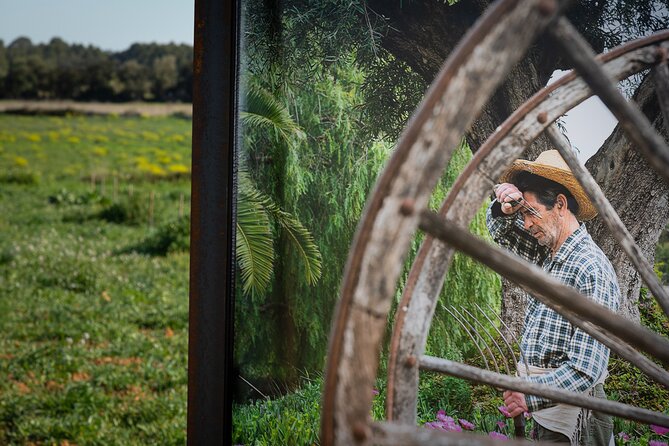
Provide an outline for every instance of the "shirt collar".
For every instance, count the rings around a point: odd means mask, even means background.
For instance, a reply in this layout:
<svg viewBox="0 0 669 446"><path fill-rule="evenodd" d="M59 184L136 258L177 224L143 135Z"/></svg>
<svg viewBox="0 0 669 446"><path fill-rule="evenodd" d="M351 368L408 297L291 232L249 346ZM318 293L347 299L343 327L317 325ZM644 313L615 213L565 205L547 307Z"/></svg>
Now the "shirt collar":
<svg viewBox="0 0 669 446"><path fill-rule="evenodd" d="M566 260L571 252L582 242L584 238L588 236L587 230L585 224L581 223L579 227L564 241L553 258L553 262L562 263Z"/></svg>

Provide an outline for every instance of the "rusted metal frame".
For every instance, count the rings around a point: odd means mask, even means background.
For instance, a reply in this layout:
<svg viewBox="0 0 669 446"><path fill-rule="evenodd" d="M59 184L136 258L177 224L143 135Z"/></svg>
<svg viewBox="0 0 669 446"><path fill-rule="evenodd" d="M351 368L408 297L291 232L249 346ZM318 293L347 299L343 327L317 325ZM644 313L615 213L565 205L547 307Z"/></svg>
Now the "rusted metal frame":
<svg viewBox="0 0 669 446"><path fill-rule="evenodd" d="M490 187L481 184L488 184L490 176L498 177L511 160L515 159L529 143L542 132L545 123L551 122L589 97L591 93L573 71L536 94L512 114L479 149L451 189L439 212L464 227L477 211L470 203L482 202ZM397 362L423 349L430 326L421 322L431 320L435 303L453 254L453 249L428 235L421 246L408 277L396 317L389 353L386 414L389 419L412 423L415 410L402 408L401 404L396 404L397 392L416 395L418 373ZM658 48L666 48L669 31L665 31L628 43L597 57L606 63L604 67L612 76L623 79L650 66L655 62ZM423 332L419 340L415 334L407 335L404 327L411 327L417 324L424 324Z"/></svg>
<svg viewBox="0 0 669 446"><path fill-rule="evenodd" d="M220 445L230 443L232 415L231 400L233 384L234 253L235 239L234 207L235 203L235 148L237 136L237 89L239 1L195 0L192 168L188 364L187 442L192 445Z"/></svg>
<svg viewBox="0 0 669 446"><path fill-rule="evenodd" d="M418 217L404 211L409 208L426 206L432 190L465 130L512 66L522 57L531 41L561 10L562 4L544 0L502 0L491 7L477 23L451 55L408 128L379 179L359 225L345 271L340 298L332 325L322 411L321 440L324 445L365 442L369 435L368 422L372 396L368 390L376 379L377 363L390 305L408 248L418 223Z"/></svg>
<svg viewBox="0 0 669 446"><path fill-rule="evenodd" d="M484 333L489 337L495 347L496 347L502 358L504 358L504 352L497 342L495 338L489 332L483 324L463 306L461 310L466 314L473 320L475 324L479 325ZM505 360L503 364L506 371L506 373L510 375L511 371L509 370L508 365ZM497 364L496 358L495 363ZM493 357L494 358L494 354Z"/></svg>
<svg viewBox="0 0 669 446"><path fill-rule="evenodd" d="M427 356L422 356L419 361L422 369L448 374L452 376L528 394L540 396L556 402L569 404L648 424L655 424L669 427L669 415L601 398L588 396L567 390L541 384L488 371L449 360Z"/></svg>
<svg viewBox="0 0 669 446"><path fill-rule="evenodd" d="M615 240L616 239L638 271L662 309L665 315L669 318L669 293L662 287L651 265L643 255L640 249L597 183L587 170L580 164L570 145L557 128L555 124L546 127L545 132L548 138L557 149L592 201Z"/></svg>
<svg viewBox="0 0 669 446"><path fill-rule="evenodd" d="M497 439L475 433L453 432L447 432L430 429L423 427L418 427L414 424L403 424L388 422L376 422L371 425L374 438L373 446L423 446L427 445L434 446L500 446L500 444L511 446L543 445L548 446L556 444L536 441L531 442L523 440L513 439L506 440L502 443Z"/></svg>
<svg viewBox="0 0 669 446"><path fill-rule="evenodd" d="M669 50L662 48L658 52L661 61L652 69L659 105L663 115L665 128L669 132L669 65L667 61Z"/></svg>
<svg viewBox="0 0 669 446"><path fill-rule="evenodd" d="M600 339L602 333L591 329L592 325L600 327L605 331L616 333L620 339L654 356L665 364L669 364L669 340L649 330L622 317L605 307L580 294L577 290L559 282L537 266L525 261L503 249L481 240L435 213L430 211L421 211L419 229L431 234L518 284L539 300L561 314L574 325L580 328L605 344L607 339Z"/></svg>
<svg viewBox="0 0 669 446"><path fill-rule="evenodd" d="M566 18L562 18L549 30L555 41L569 58L581 76L615 116L626 133L651 166L663 177L665 181L669 183L669 148L664 140L653 128L651 124L639 109L625 99L619 91L611 78L602 70L599 62L594 59L595 53L584 39Z"/></svg>
<svg viewBox="0 0 669 446"><path fill-rule="evenodd" d="M511 345L506 338L500 329L496 327L494 323L488 316L484 309L480 307L478 303L474 302L474 304L477 308L484 316L496 330L500 337L506 345L513 359L514 365L519 364L518 359ZM519 352L520 354L526 369L526 371L529 371L529 367L518 341L505 323L500 316L496 314L496 313L493 309L492 311L496 318L501 324L505 326L511 336L514 337L514 342L518 343L519 347Z"/></svg>
<svg viewBox="0 0 669 446"><path fill-rule="evenodd" d="M484 362L486 369L490 369L489 364L485 355L479 344L470 330L448 307L444 307L445 311L447 311L460 326L464 329L466 334L467 334L474 344L476 348L479 352ZM499 373L499 369L495 363L496 369Z"/></svg>

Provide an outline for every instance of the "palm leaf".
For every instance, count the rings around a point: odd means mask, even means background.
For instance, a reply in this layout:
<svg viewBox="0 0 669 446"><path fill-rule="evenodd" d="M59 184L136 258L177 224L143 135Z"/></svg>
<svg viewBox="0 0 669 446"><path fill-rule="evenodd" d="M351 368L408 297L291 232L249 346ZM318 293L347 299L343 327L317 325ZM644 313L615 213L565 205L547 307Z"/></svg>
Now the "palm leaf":
<svg viewBox="0 0 669 446"><path fill-rule="evenodd" d="M291 137L304 138L305 134L291 116L288 110L276 97L253 82L249 82L246 91L245 110L240 112L240 118L244 124L257 129L264 129L274 132L282 139L289 144Z"/></svg>
<svg viewBox="0 0 669 446"><path fill-rule="evenodd" d="M322 268L322 257L311 233L291 214L276 208L266 208L269 213L275 218L287 235L293 246L297 251L305 267L305 278L310 285L314 285L321 276Z"/></svg>
<svg viewBox="0 0 669 446"><path fill-rule="evenodd" d="M265 293L269 287L273 270L274 250L270 224L268 216L261 202L251 193L246 192L241 181L237 209L237 221L236 256L240 269L243 292L253 296Z"/></svg>
<svg viewBox="0 0 669 446"><path fill-rule="evenodd" d="M280 209L269 196L263 194L255 188L247 172L240 167L239 174L240 195L242 190L253 202L257 202L270 216L274 218L287 235L291 243L298 253L305 267L305 277L308 283L312 285L316 283L321 276L322 266L322 257L312 235L297 218L291 214Z"/></svg>

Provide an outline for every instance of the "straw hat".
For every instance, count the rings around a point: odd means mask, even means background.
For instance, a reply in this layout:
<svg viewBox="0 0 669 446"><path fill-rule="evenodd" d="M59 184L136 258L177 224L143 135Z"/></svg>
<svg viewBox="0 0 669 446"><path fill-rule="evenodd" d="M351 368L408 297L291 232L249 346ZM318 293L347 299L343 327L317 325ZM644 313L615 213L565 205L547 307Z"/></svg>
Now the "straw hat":
<svg viewBox="0 0 669 446"><path fill-rule="evenodd" d="M519 159L514 162L501 177L499 181L513 183L513 180L518 172L522 171L526 171L551 180L556 182L566 187L572 194L576 200L579 206L579 211L576 217L578 220L585 221L592 219L597 215L597 211L580 184L572 173L570 169L557 150L549 150L543 152L533 161Z"/></svg>

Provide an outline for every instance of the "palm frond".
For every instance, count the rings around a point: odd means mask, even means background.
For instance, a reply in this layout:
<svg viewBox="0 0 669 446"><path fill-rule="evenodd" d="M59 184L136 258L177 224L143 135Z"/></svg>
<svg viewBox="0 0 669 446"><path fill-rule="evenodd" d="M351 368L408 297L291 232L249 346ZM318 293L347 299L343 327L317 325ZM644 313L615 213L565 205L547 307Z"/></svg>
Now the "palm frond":
<svg viewBox="0 0 669 446"><path fill-rule="evenodd" d="M269 286L273 269L274 250L270 224L268 215L260 201L252 194L246 194L240 182L240 190L237 211L237 219L236 256L240 269L243 292L255 296L265 293Z"/></svg>
<svg viewBox="0 0 669 446"><path fill-rule="evenodd" d="M292 137L301 139L306 136L298 124L294 121L286 107L274 96L269 92L254 83L249 82L246 92L245 110L240 112L240 118L244 124L252 127L274 132L282 139L288 143Z"/></svg>
<svg viewBox="0 0 669 446"><path fill-rule="evenodd" d="M250 197L251 201L259 203L267 214L276 220L280 226L286 233L293 246L297 251L304 265L305 271L305 277L308 283L312 285L316 283L321 276L322 266L322 257L312 235L306 227L293 215L280 209L273 201L270 197L262 193L255 188L247 172L241 167L239 173L240 196L242 192Z"/></svg>
<svg viewBox="0 0 669 446"><path fill-rule="evenodd" d="M279 209L266 208L270 214L274 217L288 236L291 242L301 258L305 268L305 278L310 285L314 285L321 276L322 268L322 257L312 235L306 227L291 214Z"/></svg>

